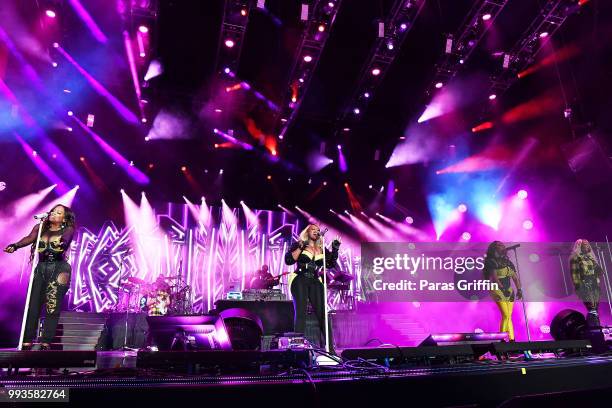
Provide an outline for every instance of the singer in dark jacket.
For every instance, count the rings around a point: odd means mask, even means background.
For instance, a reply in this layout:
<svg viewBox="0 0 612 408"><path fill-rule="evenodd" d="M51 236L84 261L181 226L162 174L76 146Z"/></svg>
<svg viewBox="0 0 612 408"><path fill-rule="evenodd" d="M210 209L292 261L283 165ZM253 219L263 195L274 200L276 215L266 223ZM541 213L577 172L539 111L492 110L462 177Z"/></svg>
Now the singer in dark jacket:
<svg viewBox="0 0 612 408"><path fill-rule="evenodd" d="M488 247L485 259L484 275L486 279L493 283L497 284L497 289L491 290L491 296L499 308L501 313L500 332L507 332L510 340L514 342L515 338L512 318L513 306L515 299L521 299L523 295L519 278L514 265L507 256L507 250L504 244L499 241L494 241ZM512 287L511 280L517 288L516 295Z"/></svg>
<svg viewBox="0 0 612 408"><path fill-rule="evenodd" d="M46 306L46 312L40 344L41 350L49 350L51 341L55 336L64 297L70 286L71 269L70 265L66 260L66 253L69 248L74 234L75 216L71 209L62 205L56 205L42 222L41 238L37 249L35 247L39 229L39 225L35 226L28 235L17 242L7 246L4 251L8 253L12 253L21 248L31 245L30 263L34 260L34 251L37 250L39 255L39 261L35 269L22 347L23 350L29 350L36 335L42 304Z"/></svg>
<svg viewBox="0 0 612 408"><path fill-rule="evenodd" d="M310 301L318 320L321 333L324 332L325 313L324 300L324 287L319 277L323 267L323 259L325 255L325 268L335 267L338 257L338 250L341 242L336 238L332 243L332 251L327 250L323 245L320 229L317 225L310 224L299 235L300 241L293 244L285 256L286 265L292 265L297 263L296 276L292 281L291 288L295 311L294 332L304 333L305 327L307 302Z"/></svg>

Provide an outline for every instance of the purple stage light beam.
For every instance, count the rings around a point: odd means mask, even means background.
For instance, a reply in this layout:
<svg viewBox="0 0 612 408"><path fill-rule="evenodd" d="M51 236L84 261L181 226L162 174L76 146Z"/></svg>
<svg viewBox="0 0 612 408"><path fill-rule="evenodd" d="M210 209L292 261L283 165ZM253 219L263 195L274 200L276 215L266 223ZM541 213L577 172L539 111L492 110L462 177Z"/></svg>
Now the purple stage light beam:
<svg viewBox="0 0 612 408"><path fill-rule="evenodd" d="M19 62L20 63L25 74L28 79L32 83L40 90L44 89L43 84L40 78L34 69L27 61L17 47L13 42L5 31L0 26L0 40L5 43L8 49Z"/></svg>
<svg viewBox="0 0 612 408"><path fill-rule="evenodd" d="M57 185L57 189L60 194L64 194L70 190L65 183L55 172L34 150L20 135L15 132L14 134L17 139L21 145L25 153L40 171L44 175L53 183Z"/></svg>
<svg viewBox="0 0 612 408"><path fill-rule="evenodd" d="M81 66L59 45L56 49L84 76L98 94L106 98L116 111L127 121L134 124L139 122L137 117L124 105L90 74Z"/></svg>
<svg viewBox="0 0 612 408"><path fill-rule="evenodd" d="M74 201L76 194L80 187L77 185L65 193L61 196L55 199L48 203L42 204L44 205L39 206L36 212L40 212L49 210L58 205L62 205L68 207L70 207Z"/></svg>
<svg viewBox="0 0 612 408"><path fill-rule="evenodd" d="M136 182L142 185L148 184L150 180L148 176L134 166L111 146L82 122L75 116L71 117L86 133L90 135L107 154Z"/></svg>
<svg viewBox="0 0 612 408"><path fill-rule="evenodd" d="M141 118L144 118L144 112L141 100L141 91L136 64L133 51L132 44L128 31L124 31L123 34L124 40L124 44L132 78L136 95L138 105L140 110Z"/></svg>
<svg viewBox="0 0 612 408"><path fill-rule="evenodd" d="M69 0L72 7L75 11L79 17L88 28L92 34L95 39L99 42L105 44L108 40L105 34L101 30L88 12L81 3L77 0Z"/></svg>
<svg viewBox="0 0 612 408"><path fill-rule="evenodd" d="M340 171L345 174L348 170L348 165L342 150L341 145L338 145L338 157L339 163L338 163Z"/></svg>

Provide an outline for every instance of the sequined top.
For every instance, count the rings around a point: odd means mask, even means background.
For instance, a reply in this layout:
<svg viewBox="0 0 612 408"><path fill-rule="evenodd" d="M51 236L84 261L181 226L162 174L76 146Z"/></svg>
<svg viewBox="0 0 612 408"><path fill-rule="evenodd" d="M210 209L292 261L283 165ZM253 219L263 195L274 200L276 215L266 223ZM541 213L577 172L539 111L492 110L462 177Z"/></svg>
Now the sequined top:
<svg viewBox="0 0 612 408"><path fill-rule="evenodd" d="M61 261L65 259L65 253L69 247L74 235L74 229L71 227L67 227L56 231L48 230L43 232L37 249L39 254L39 260L48 262ZM39 225L36 225L28 235L17 242L13 244L17 248L21 248L30 245L36 241L38 233Z"/></svg>

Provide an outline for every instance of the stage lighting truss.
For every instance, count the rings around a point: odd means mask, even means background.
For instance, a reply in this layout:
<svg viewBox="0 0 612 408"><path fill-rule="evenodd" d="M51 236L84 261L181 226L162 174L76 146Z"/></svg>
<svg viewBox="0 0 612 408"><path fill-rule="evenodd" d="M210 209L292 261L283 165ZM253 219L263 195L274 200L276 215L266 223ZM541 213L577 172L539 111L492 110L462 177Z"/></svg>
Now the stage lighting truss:
<svg viewBox="0 0 612 408"><path fill-rule="evenodd" d="M276 134L282 140L295 119L311 80L334 23L337 14L343 0L339 0L334 3L321 0L313 0L308 9L308 19L303 22L304 26L301 39L296 51L290 71L286 94L280 109L277 113L275 119Z"/></svg>
<svg viewBox="0 0 612 408"><path fill-rule="evenodd" d="M426 89L428 96L435 92L436 90L449 83L466 63L488 30L494 23L495 20L508 2L508 0L483 0L475 3L465 19L456 33L448 35L445 40L443 53L436 65L436 70L433 78Z"/></svg>
<svg viewBox="0 0 612 408"><path fill-rule="evenodd" d="M159 13L159 5L158 0L131 0L130 3L130 13L132 18L141 18L157 20Z"/></svg>
<svg viewBox="0 0 612 408"><path fill-rule="evenodd" d="M581 8L578 0L547 0L542 7L540 12L534 19L513 47L505 54L503 59L500 63L497 71L491 78L490 88L487 95L495 94L498 97L510 88L518 79L518 74L533 64L537 55L544 45L555 33L559 29L569 16L575 13Z"/></svg>
<svg viewBox="0 0 612 408"><path fill-rule="evenodd" d="M242 48L251 10L251 1L247 0L226 0L224 6L224 10L220 36L217 50L217 58L215 67L215 71L222 75L227 75L231 73L235 73L238 69ZM229 72L225 72L227 67Z"/></svg>
<svg viewBox="0 0 612 408"><path fill-rule="evenodd" d="M157 26L159 14L159 0L134 0L130 1L129 16L125 16L124 22L126 31L129 33L136 46L134 50L136 55L139 55L136 51L144 45L143 36L146 36L148 45L146 51L154 50L156 46L156 41L158 34ZM140 81L141 79L140 90L136 90L141 118L141 123L147 123L146 110L147 101L151 99L150 89L148 81L144 80L148 70L149 65L152 59L148 51L146 57L146 63L141 65L143 67L136 70ZM146 27L147 31L142 31L140 27Z"/></svg>
<svg viewBox="0 0 612 408"><path fill-rule="evenodd" d="M362 115L369 102L375 93L377 87L381 84L386 73L396 58L407 35L413 26L425 3L425 0L395 0L389 14L385 21L380 21L378 25L377 37L366 61L362 68L355 90L348 103L339 115L338 122L343 122L349 119L358 120Z"/></svg>

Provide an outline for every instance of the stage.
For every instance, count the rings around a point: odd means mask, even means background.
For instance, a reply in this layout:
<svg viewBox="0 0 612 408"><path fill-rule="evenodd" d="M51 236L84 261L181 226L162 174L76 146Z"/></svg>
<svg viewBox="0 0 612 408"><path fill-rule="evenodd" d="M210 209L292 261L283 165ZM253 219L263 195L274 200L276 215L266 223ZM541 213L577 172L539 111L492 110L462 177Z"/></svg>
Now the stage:
<svg viewBox="0 0 612 408"><path fill-rule="evenodd" d="M184 402L197 400L234 406L248 401L267 406L336 406L341 403L353 406L371 406L389 398L425 406L507 406L593 406L594 401L612 397L612 356L607 355L551 358L535 355L532 361L516 356L507 361L489 359L453 364L391 368L355 361L346 361L336 366L314 366L310 368L287 368L275 370L268 367L256 374L193 374L170 372L164 370L136 368L136 352L97 352L96 369L72 369L70 373L30 374L27 370L8 376L4 373L1 379L2 386L8 390L18 388L36 389L69 388L70 402L78 406L90 405L93 400L98 404L116 404L128 401L138 401L142 404ZM10 351L4 350L0 353L4 359ZM43 356L45 352L29 351ZM227 351L229 361L233 352Z"/></svg>

